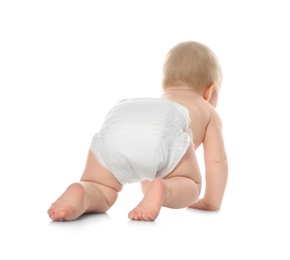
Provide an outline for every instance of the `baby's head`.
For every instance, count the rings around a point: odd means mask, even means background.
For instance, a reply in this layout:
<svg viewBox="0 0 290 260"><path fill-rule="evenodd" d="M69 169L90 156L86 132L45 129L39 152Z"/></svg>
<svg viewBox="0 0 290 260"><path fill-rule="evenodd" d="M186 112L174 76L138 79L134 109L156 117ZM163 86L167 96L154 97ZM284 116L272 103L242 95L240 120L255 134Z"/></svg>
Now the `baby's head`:
<svg viewBox="0 0 290 260"><path fill-rule="evenodd" d="M180 87L184 87L192 89L196 92L204 96L206 90L211 87L212 93L215 89L219 90L222 79L222 73L220 64L214 52L207 46L198 42L192 41L185 42L182 42L173 47L168 53L164 63L163 72L163 81L162 83L163 91L171 87L177 88Z"/></svg>

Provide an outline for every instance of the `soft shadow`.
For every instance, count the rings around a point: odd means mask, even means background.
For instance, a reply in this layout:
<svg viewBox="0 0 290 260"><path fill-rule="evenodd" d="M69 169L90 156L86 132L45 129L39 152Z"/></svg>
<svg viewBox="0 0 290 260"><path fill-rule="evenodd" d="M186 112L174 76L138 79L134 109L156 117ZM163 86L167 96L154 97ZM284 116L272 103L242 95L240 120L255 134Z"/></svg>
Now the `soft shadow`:
<svg viewBox="0 0 290 260"><path fill-rule="evenodd" d="M89 223L95 223L99 222L102 223L106 222L111 221L111 217L106 213L88 213L81 216L77 219L72 221L52 221L48 224L52 226L67 225L71 225Z"/></svg>
<svg viewBox="0 0 290 260"><path fill-rule="evenodd" d="M191 214L208 215L216 215L220 214L220 213L219 209L218 211L212 211L202 210L190 208L186 208L186 212L189 212Z"/></svg>
<svg viewBox="0 0 290 260"><path fill-rule="evenodd" d="M127 224L128 226L133 227L149 228L158 226L156 225L158 224L154 221L141 221L133 220L129 220Z"/></svg>

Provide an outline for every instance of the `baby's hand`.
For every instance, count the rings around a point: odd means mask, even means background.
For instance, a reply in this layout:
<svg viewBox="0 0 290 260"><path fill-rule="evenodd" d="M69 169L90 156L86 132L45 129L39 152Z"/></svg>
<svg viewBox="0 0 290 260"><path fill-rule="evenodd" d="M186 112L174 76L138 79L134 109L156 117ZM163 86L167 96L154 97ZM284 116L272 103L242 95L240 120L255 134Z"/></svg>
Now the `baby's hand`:
<svg viewBox="0 0 290 260"><path fill-rule="evenodd" d="M204 198L199 199L196 203L195 203L188 207L189 208L198 209L202 210L215 211L219 210L219 208L214 207L206 203L205 204Z"/></svg>

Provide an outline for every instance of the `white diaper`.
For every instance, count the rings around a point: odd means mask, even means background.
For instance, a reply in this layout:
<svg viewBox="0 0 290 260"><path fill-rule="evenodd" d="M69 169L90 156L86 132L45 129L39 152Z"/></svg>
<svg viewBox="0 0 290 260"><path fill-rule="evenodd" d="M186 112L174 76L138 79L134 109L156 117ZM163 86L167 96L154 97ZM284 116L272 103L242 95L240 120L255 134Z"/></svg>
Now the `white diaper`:
<svg viewBox="0 0 290 260"><path fill-rule="evenodd" d="M119 102L110 110L99 132L94 135L91 145L91 149L96 158L101 165L110 171L121 184L137 182L144 180L152 180L157 177L162 178L171 172L177 165L187 150L190 144L191 136L189 112L185 107L171 101L161 98L138 98L134 99L126 99Z"/></svg>

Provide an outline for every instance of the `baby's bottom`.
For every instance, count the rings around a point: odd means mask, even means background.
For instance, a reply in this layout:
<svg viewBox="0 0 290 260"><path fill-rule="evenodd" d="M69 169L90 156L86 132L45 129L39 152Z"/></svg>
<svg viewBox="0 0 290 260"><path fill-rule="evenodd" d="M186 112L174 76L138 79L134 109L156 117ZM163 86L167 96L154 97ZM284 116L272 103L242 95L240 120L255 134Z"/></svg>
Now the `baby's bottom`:
<svg viewBox="0 0 290 260"><path fill-rule="evenodd" d="M138 205L133 210L129 212L128 216L130 219L150 221L155 220L158 216L162 206L172 208L182 208L190 206L198 199L201 188L201 176L193 144L191 144L183 158L171 173L162 179L156 179L151 182L149 181L143 181L141 185L144 197Z"/></svg>
<svg viewBox="0 0 290 260"><path fill-rule="evenodd" d="M116 180L110 172L102 167L95 159L91 151L89 151L85 168L81 178L80 182L71 184L65 191L51 206L48 211L49 217L55 221L68 220L68 221L76 219L85 213L100 212L98 213L106 212L116 201L118 193L122 189L122 185Z"/></svg>

